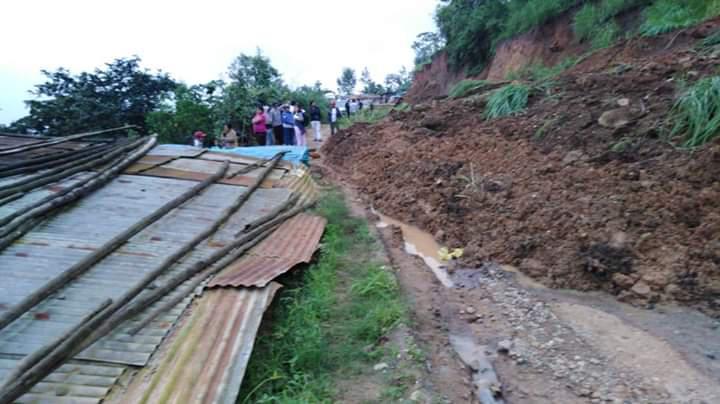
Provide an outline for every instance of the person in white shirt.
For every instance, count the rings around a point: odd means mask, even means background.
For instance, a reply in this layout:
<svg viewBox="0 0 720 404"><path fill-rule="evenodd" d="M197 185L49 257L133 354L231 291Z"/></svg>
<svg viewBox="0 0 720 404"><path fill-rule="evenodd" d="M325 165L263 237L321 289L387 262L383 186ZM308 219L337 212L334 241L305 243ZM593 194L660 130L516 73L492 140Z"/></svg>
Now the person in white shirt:
<svg viewBox="0 0 720 404"><path fill-rule="evenodd" d="M328 113L328 121L330 125L331 129L331 136L335 134L338 128L338 124L339 120L342 115L340 109L336 106L336 102L332 99L330 106L330 110Z"/></svg>

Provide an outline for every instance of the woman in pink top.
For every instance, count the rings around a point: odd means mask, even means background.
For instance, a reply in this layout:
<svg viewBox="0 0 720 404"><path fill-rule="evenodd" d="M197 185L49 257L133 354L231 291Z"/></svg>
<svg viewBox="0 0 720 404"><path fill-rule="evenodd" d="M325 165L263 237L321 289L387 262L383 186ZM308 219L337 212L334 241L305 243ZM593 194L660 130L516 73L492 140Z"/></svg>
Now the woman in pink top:
<svg viewBox="0 0 720 404"><path fill-rule="evenodd" d="M253 131L255 135L258 145L265 145L265 140L267 129L266 123L266 119L262 108L257 106L255 114L252 120L253 127Z"/></svg>

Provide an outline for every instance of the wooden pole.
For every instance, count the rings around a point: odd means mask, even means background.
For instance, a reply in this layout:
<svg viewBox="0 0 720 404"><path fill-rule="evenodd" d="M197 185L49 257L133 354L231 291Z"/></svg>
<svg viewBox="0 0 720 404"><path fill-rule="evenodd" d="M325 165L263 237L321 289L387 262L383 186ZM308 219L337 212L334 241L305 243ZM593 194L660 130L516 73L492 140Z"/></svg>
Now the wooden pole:
<svg viewBox="0 0 720 404"><path fill-rule="evenodd" d="M56 167L65 163L76 161L80 158L95 154L96 155L101 155L108 150L112 148L112 145L104 144L99 144L64 154L39 162L31 161L22 161L8 166L4 166L0 174L0 178L3 178L25 173L38 171L43 169Z"/></svg>
<svg viewBox="0 0 720 404"><path fill-rule="evenodd" d="M130 148L137 147L132 144L126 144L122 146L114 148L112 152L99 155L90 155L64 163L47 171L23 178L19 181L0 187L0 198L18 192L25 192L44 185L66 178L79 172L91 169L106 163Z"/></svg>
<svg viewBox="0 0 720 404"><path fill-rule="evenodd" d="M59 144L84 138L98 135L108 133L135 128L138 127L134 125L127 125L125 126L97 131L83 133L61 137L35 142L29 144L4 148L0 148L0 156L9 155L45 147Z"/></svg>
<svg viewBox="0 0 720 404"><path fill-rule="evenodd" d="M72 280L86 271L125 243L132 237L150 225L154 223L170 211L181 205L198 194L198 193L223 176L227 170L229 163L225 162L215 174L164 205L129 228L117 235L71 267L59 274L0 316L0 331L27 311Z"/></svg>
<svg viewBox="0 0 720 404"><path fill-rule="evenodd" d="M110 165L110 168L98 175L81 187L73 187L70 192L65 193L63 192L50 196L48 200L38 207L31 210L25 210L8 224L0 228L0 237L3 237L22 225L23 222L32 217L36 217L40 214L43 214L55 207L61 206L78 198L90 192L111 179L117 174L143 155L155 144L156 138L152 137L149 141L139 140L112 153L107 156L109 158L114 158L121 155L123 152L131 150L145 141L145 145L139 150L143 153L137 152L125 158L119 157L115 162ZM0 243L0 251L7 246Z"/></svg>
<svg viewBox="0 0 720 404"><path fill-rule="evenodd" d="M300 194L294 194L280 205L275 208L270 212L263 216L245 225L243 229L235 234L235 237L239 237L240 235L249 231L274 218L287 209L296 204L300 197Z"/></svg>

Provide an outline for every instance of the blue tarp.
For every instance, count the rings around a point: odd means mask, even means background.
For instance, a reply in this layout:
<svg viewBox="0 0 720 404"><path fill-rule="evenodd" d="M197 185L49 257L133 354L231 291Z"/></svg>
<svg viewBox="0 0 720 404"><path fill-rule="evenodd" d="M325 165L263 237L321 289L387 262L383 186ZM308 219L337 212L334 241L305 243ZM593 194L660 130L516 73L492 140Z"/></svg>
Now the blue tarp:
<svg viewBox="0 0 720 404"><path fill-rule="evenodd" d="M226 148L213 147L208 150L214 151L230 153L261 159L267 159L272 157L278 153L284 151L288 152L283 156L283 160L292 162L294 164L299 165L300 163L309 164L309 153L307 147L299 146L258 146L256 147L248 147Z"/></svg>

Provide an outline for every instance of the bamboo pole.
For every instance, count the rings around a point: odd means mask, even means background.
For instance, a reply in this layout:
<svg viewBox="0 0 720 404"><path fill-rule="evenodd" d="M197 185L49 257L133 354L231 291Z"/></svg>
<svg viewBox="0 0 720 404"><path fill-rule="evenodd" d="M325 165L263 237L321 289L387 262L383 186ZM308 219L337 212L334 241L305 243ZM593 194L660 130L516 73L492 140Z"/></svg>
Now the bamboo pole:
<svg viewBox="0 0 720 404"><path fill-rule="evenodd" d="M92 169L111 160L116 156L126 151L130 148L134 148L133 143L129 143L115 148L111 152L101 155L88 155L76 160L70 161L53 168L47 171L23 178L19 181L0 187L0 198L17 192L25 192L50 183L66 178L79 172Z"/></svg>
<svg viewBox="0 0 720 404"><path fill-rule="evenodd" d="M53 168L68 162L75 161L79 158L85 157L93 154L100 155L114 146L107 144L99 144L71 152L62 154L51 159L41 159L41 162L36 162L32 160L15 163L11 165L2 167L0 174L0 178L8 177L29 172L33 172L41 170L45 168Z"/></svg>
<svg viewBox="0 0 720 404"><path fill-rule="evenodd" d="M0 392L0 404L9 404L24 394L68 359L76 355L109 333L123 322L139 314L151 304L159 300L169 292L187 280L201 272L206 268L210 269L201 278L206 278L232 262L270 234L278 224L312 205L306 204L283 214L236 240L214 253L206 259L199 261L179 274L170 279L166 284L159 288L151 290L146 296L142 296L123 310L109 315L110 308L104 310L97 316L77 329L71 336L61 343L28 371L24 373ZM216 263L215 268L209 268Z"/></svg>
<svg viewBox="0 0 720 404"><path fill-rule="evenodd" d="M164 205L132 226L105 243L96 250L68 269L59 274L0 316L0 331L27 311L72 280L86 271L125 243L132 237L150 225L154 223L173 209L181 205L220 178L222 178L227 170L229 163L225 162L215 174Z"/></svg>
<svg viewBox="0 0 720 404"><path fill-rule="evenodd" d="M137 128L135 125L125 125L125 126L103 130L83 133L56 138L51 139L18 146L14 146L0 149L0 156L13 154L59 144L84 138L128 129Z"/></svg>
<svg viewBox="0 0 720 404"><path fill-rule="evenodd" d="M58 207L75 200L107 182L117 174L142 156L153 147L157 138L153 137L147 141L142 139L132 143L121 150L116 151L107 155L109 161L117 156L118 158L110 167L99 175L93 176L92 180L86 183L82 187L76 188L73 187L71 191L67 193L62 192L49 197L50 199L43 204L31 210L24 210L18 217L14 217L12 221L0 228L0 237L4 237L12 232L30 218L46 213L54 208ZM142 144L142 142L147 142L138 151L124 158L119 157L123 152L128 151ZM0 242L0 250L4 249L7 245Z"/></svg>
<svg viewBox="0 0 720 404"><path fill-rule="evenodd" d="M300 194L293 194L285 201L281 204L265 215L245 225L244 228L235 234L235 237L239 237L240 235L249 231L257 227L274 218L287 209L295 205L300 198Z"/></svg>
<svg viewBox="0 0 720 404"><path fill-rule="evenodd" d="M28 370L23 373L8 384L0 391L0 404L11 404L69 359L76 355L109 333L126 320L133 317L146 309L148 305L158 300L183 281L175 277L178 281L168 284L161 288L152 290L150 294L121 311L111 314L112 306L104 310L87 322L78 327L64 340L59 342L54 349L43 357ZM245 251L261 240L261 236L268 235L263 233L253 234L254 239L249 238L242 247ZM200 267L200 271L210 264L199 265L204 261L200 261L191 268ZM180 275L191 273L187 270ZM219 255L214 253L212 257L216 257ZM201 272L197 269L193 274Z"/></svg>

